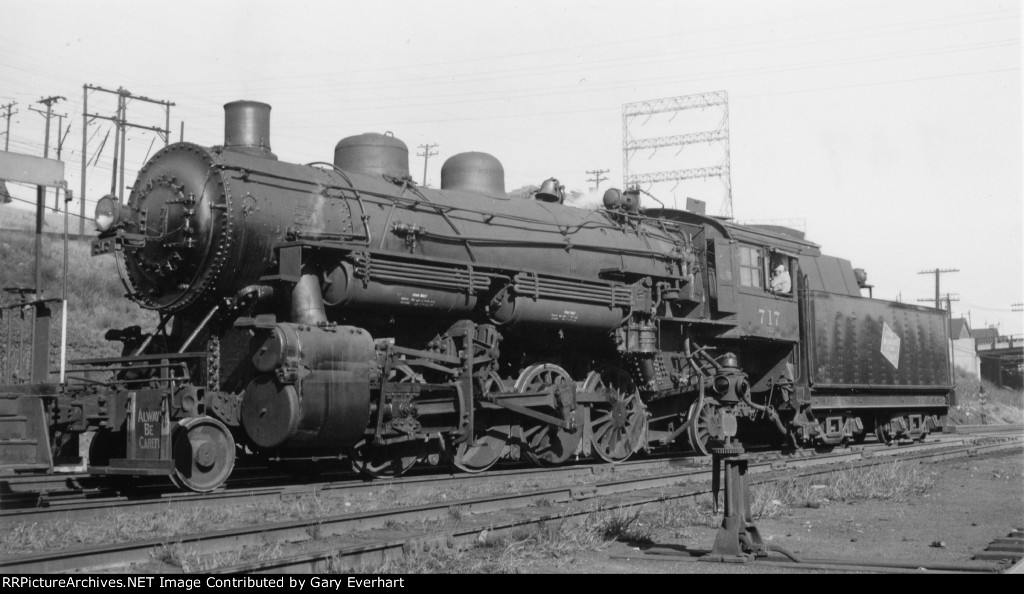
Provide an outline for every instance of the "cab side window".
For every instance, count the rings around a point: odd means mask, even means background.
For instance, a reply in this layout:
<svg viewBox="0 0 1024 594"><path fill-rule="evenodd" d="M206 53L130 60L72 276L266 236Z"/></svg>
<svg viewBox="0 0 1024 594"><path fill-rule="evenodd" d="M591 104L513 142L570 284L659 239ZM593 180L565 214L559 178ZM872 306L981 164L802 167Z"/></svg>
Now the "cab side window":
<svg viewBox="0 0 1024 594"><path fill-rule="evenodd" d="M787 295L792 293L792 280L790 272L790 259L782 254L773 252L770 259L770 271L769 290L773 293L783 295Z"/></svg>
<svg viewBox="0 0 1024 594"><path fill-rule="evenodd" d="M741 245L739 246L740 262L739 270L740 271L740 286L763 288L764 285L762 273L763 269L763 256L760 248Z"/></svg>

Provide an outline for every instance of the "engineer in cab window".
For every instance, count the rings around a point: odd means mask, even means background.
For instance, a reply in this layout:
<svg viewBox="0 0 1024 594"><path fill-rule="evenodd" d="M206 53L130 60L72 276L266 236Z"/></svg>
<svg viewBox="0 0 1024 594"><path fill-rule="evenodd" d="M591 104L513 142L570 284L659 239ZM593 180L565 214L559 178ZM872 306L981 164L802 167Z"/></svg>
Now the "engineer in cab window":
<svg viewBox="0 0 1024 594"><path fill-rule="evenodd" d="M789 294L791 291L791 276L785 266L781 261L774 266L769 286L771 291L775 293Z"/></svg>

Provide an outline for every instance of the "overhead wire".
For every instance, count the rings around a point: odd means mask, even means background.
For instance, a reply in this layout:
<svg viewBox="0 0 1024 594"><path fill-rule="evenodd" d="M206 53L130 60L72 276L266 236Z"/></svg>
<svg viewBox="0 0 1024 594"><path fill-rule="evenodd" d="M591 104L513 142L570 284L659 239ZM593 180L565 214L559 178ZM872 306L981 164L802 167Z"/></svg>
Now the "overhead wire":
<svg viewBox="0 0 1024 594"><path fill-rule="evenodd" d="M758 40L739 45L721 46L694 51L635 55L588 61L584 66L588 68L594 68L641 58L649 59L646 65L670 59L707 59L756 51L834 42L838 39L864 39L910 31L973 25L1019 17L1019 9L1004 9L991 11L881 24L876 23L870 28L853 29L844 32L845 37L826 34L817 34L783 40ZM613 47L621 44L634 45L643 42L662 39L678 38L682 36L717 31L723 28L712 28L707 30L676 33L660 36L648 36L640 38L609 40L587 44L514 52L488 56L475 56L468 58L414 65L418 68L443 65L459 64L490 63L497 60L526 57L532 55L557 55L561 52L590 48ZM468 125L486 119L499 119L543 116L619 110L616 105L614 108L562 111L543 110L517 114L503 114L484 118L460 115L460 117L405 120L401 124L440 123ZM568 70L551 70L565 67L550 61L542 65L499 69L490 69L486 72L470 72L463 75L469 77L483 77L475 82L491 84L501 79L493 73L504 74L506 79L539 74L560 74ZM733 94L734 98L752 97L809 92L824 90L893 84L904 81L880 81L839 86L763 93ZM342 75L370 71L377 72L410 68L414 66L395 66L387 68L359 69L348 69L325 75L320 72L280 78L261 77L268 82L293 78L298 79L316 77L319 81L334 75ZM520 101L532 98L571 94L580 92L565 84L554 86L534 88L532 93L516 95L515 100ZM702 80L714 80L714 75L699 77L667 77L642 79L631 81L627 84L664 84L684 82L698 82ZM452 102L408 104L408 98L412 96L422 99L423 94L403 93L402 98L396 98L394 108L439 108L449 106ZM476 94L483 98L474 100L467 97L461 103L492 101L499 98L507 100L507 92L482 90ZM902 51L899 57L910 57L915 51L920 55L929 55L939 52L959 51L951 48ZM203 116L184 105L177 111L197 120L212 121L213 115ZM779 68L775 71L793 71L805 68L822 68L831 63L792 65ZM182 96L206 97L204 95L192 95L186 90L190 87L201 88L207 83L198 83L194 85L173 83L175 89L184 89ZM40 62L47 65L67 63L66 55L59 53L50 53L53 58ZM301 142L306 137L294 132L278 133L279 138ZM956 73L954 74L920 78L906 80L932 80L954 76L969 76L973 73ZM858 63L857 61L886 59L886 54L880 54L873 57L848 60L844 63ZM347 112L370 109L367 106L345 106ZM735 28L754 27L766 23L762 22L736 25ZM605 91L624 88L623 84L616 86L606 86L600 89ZM442 99L456 94L435 94L427 97ZM820 12L818 16L842 13L850 10ZM347 80L337 84L350 88L359 88ZM959 46L965 51L980 49L982 44L975 44L976 47ZM436 75L424 79L424 83L433 86ZM379 98L375 98L373 109L380 110L382 106ZM82 102L80 95L74 102L80 114ZM416 81L402 80L402 87L406 89ZM24 51L17 50L9 55L26 56ZM138 30L133 31L129 26L129 34L142 37ZM316 104L308 101L294 104L307 106ZM361 84L381 86L372 80ZM1006 72L1015 69L993 70L987 72ZM733 76L750 70L732 71ZM299 130L310 127L301 125L292 129ZM767 22L779 22L789 19L773 19ZM446 110L438 109L438 113L451 113ZM217 84L231 84L220 79ZM290 92L299 92L303 89L299 87ZM383 125L391 125L395 120L390 120ZM800 19L815 15L799 15ZM1007 44L1020 43L1010 39ZM6 64L6 60L0 60L0 65ZM844 62L831 62L834 66ZM161 85L146 85L157 88ZM15 65L23 71L29 70ZM504 96L493 97L496 93ZM368 125L378 125L375 121ZM68 154L75 154L72 149ZM315 43L308 46L316 47Z"/></svg>

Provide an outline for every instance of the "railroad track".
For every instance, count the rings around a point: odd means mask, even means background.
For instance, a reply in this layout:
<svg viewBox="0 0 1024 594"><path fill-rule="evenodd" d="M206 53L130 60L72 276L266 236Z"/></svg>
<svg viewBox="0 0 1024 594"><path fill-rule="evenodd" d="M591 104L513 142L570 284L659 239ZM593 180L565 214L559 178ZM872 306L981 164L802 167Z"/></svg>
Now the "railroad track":
<svg viewBox="0 0 1024 594"><path fill-rule="evenodd" d="M640 506L709 493L709 469L690 467L647 476L606 479L586 486L564 486L533 489L529 491L256 526L175 537L31 555L0 561L0 571L7 573L63 572L86 569L115 568L120 571L167 572L176 569L153 560L184 552L207 560L236 554L248 548L256 556L270 549L299 547L303 552L286 554L277 559L231 564L225 567L201 567L202 571L233 572L306 572L323 570L325 565L352 567L362 562L379 562L386 556L433 542L449 546L478 537L484 529L495 535L525 525L560 519L585 517L599 507ZM893 460L936 461L1008 449L1020 449L1024 441L1020 436L1002 436L966 443L939 442L896 448L857 448L842 452L783 460L778 456L763 456L749 465L753 482L771 481L780 473L803 476L830 472L840 463L845 468L871 465ZM459 524L452 529L443 523L458 514Z"/></svg>
<svg viewBox="0 0 1024 594"><path fill-rule="evenodd" d="M51 474L0 475L0 510L48 504L46 500L56 497L68 498L71 493L83 493L98 494L116 492L112 497L145 498L176 490L165 477L137 477L133 479L133 493L121 495L122 489L111 485L109 478L78 471L59 471ZM234 474L227 482L227 488L237 488L248 483L287 482L296 482L296 475L258 465L236 467ZM953 435L978 435L994 433L1013 433L1024 434L1024 425L960 425L947 427L945 433L935 434L931 438ZM352 472L333 467L321 475L325 479L342 479L351 476ZM34 495L45 495L41 503L25 503ZM412 469L410 475L426 474L437 471Z"/></svg>
<svg viewBox="0 0 1024 594"><path fill-rule="evenodd" d="M688 455L663 455L652 458L633 460L621 464L583 463L555 468L527 467L493 471L483 475L453 474L437 469L424 469L395 479L367 482L351 472L333 470L323 473L318 480L300 482L292 475L262 472L268 468L256 467L243 469L242 474L231 479L226 489L206 494L181 492L162 481L148 481L127 491L105 487L89 475L68 476L60 483L64 488L47 490L49 477L27 477L18 488L8 486L10 493L0 493L0 528L9 528L24 522L50 521L54 519L81 520L121 511L151 511L165 509L181 503L192 505L219 506L261 502L313 493L363 493L373 491L383 485L394 485L406 488L446 481L468 486L500 480L552 479L589 476L606 472L652 471L679 465L708 465L711 458ZM945 443L966 443L985 426L951 435L937 435L929 439ZM854 448L885 448L877 443ZM801 451L794 456L805 455L810 451Z"/></svg>
<svg viewBox="0 0 1024 594"><path fill-rule="evenodd" d="M90 492L40 496L36 499L43 505L0 511L0 528L9 528L19 523L46 521L57 519L80 520L120 511L140 512L166 509L182 505L222 506L255 503L303 496L315 493L322 495L371 493L391 486L407 489L446 483L451 485L468 486L504 481L551 480L600 476L612 473L646 472L664 470L676 467L701 468L710 464L710 457L676 456L661 456L653 459L634 460L614 465L603 463L590 463L551 468L524 467L493 471L483 474L450 473L445 471L423 472L388 480L384 479L368 481L351 472L331 474L319 481L296 484L293 478L290 482L258 487L245 486L258 479L247 479L244 484L236 481L227 489L207 494L189 493L163 487L144 498L118 494L107 496Z"/></svg>

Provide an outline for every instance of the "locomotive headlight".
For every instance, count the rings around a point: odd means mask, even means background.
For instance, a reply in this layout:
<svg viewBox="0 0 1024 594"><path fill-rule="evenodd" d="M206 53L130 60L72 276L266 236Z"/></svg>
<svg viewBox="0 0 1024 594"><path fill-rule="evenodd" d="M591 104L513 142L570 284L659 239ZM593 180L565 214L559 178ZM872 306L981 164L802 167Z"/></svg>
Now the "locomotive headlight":
<svg viewBox="0 0 1024 594"><path fill-rule="evenodd" d="M730 389L730 383L728 378L721 376L714 379L713 386L714 390L719 394L724 395L728 393Z"/></svg>
<svg viewBox="0 0 1024 594"><path fill-rule="evenodd" d="M128 222L129 216L129 212L126 206L121 205L117 197L113 195L107 195L98 200L95 210L94 222L98 231L103 233L124 225Z"/></svg>

